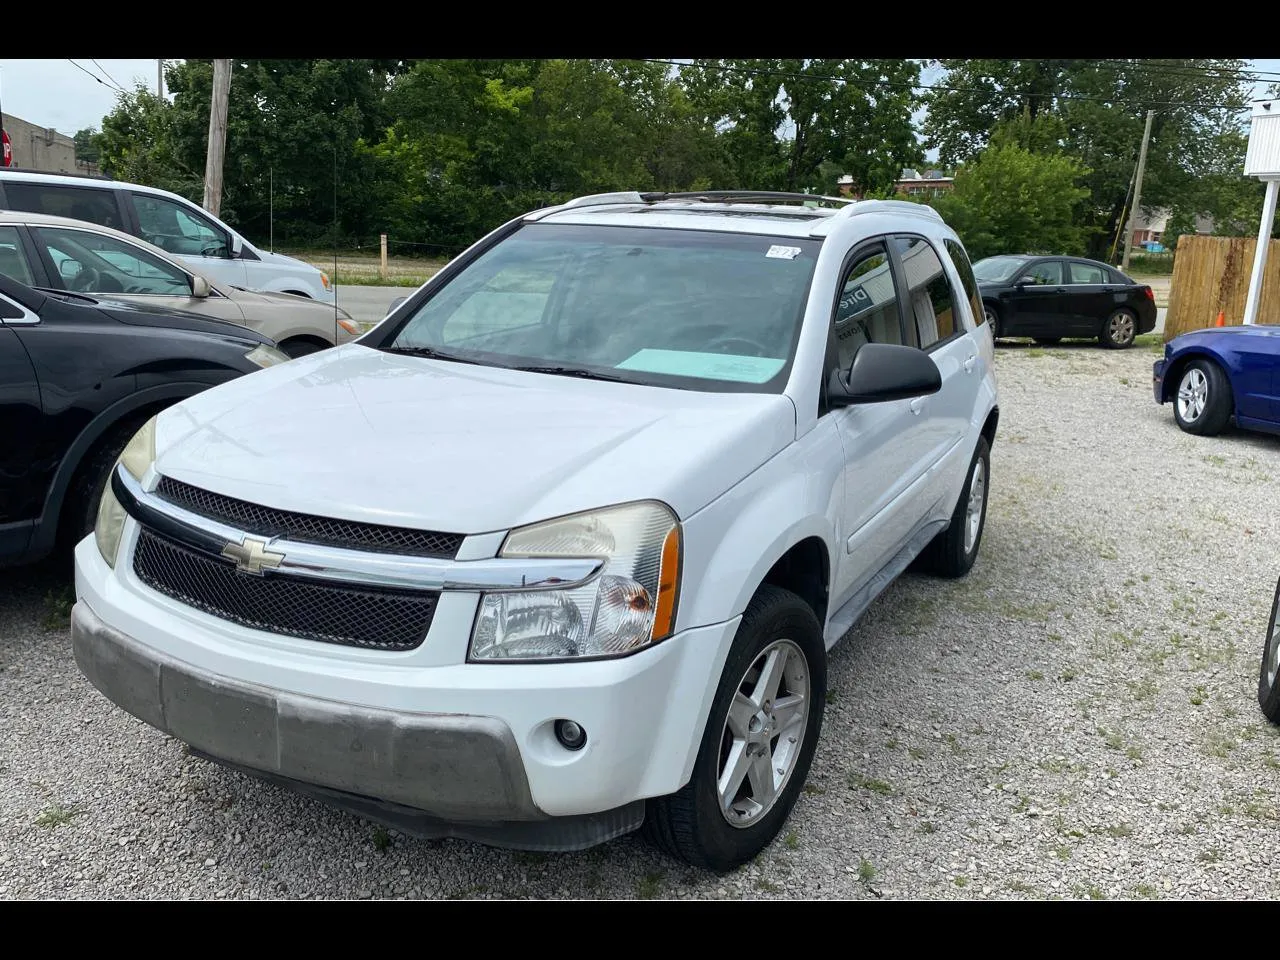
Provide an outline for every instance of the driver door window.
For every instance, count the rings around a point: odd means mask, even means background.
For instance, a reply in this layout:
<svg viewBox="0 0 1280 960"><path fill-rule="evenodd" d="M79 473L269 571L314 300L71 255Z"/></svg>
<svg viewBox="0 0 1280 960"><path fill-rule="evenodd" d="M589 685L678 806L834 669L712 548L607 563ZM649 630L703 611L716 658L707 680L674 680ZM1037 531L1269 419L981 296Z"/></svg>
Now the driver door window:
<svg viewBox="0 0 1280 960"><path fill-rule="evenodd" d="M1019 275L1019 280L1024 280L1029 284L1039 286L1057 286L1063 284L1063 265L1061 261L1046 261L1037 264Z"/></svg>
<svg viewBox="0 0 1280 960"><path fill-rule="evenodd" d="M189 275L175 266L157 258L141 248L115 238L80 230L60 228L39 228L31 230L38 246L46 252L63 284L69 290L90 293L121 293L172 296L190 296L192 288Z"/></svg>
<svg viewBox="0 0 1280 960"><path fill-rule="evenodd" d="M903 344L898 298L889 259L883 247L877 246L856 257L846 272L834 318L834 331L839 369L847 371L858 348L868 342L895 344Z"/></svg>
<svg viewBox="0 0 1280 960"><path fill-rule="evenodd" d="M142 238L168 252L182 256L203 256L229 259L231 255L229 239L226 233L192 209L163 197L134 193L132 197Z"/></svg>

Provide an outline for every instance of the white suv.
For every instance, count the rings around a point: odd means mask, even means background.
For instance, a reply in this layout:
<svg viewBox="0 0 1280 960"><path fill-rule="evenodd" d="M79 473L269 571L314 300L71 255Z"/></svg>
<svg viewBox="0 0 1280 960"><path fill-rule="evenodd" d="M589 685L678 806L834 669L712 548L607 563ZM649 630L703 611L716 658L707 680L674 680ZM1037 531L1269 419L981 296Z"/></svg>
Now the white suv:
<svg viewBox="0 0 1280 960"><path fill-rule="evenodd" d="M116 229L138 237L186 261L192 268L225 285L267 293L288 293L333 304L336 298L329 278L323 271L295 258L259 249L217 218L185 198L160 189L98 177L5 170L0 170L0 209L66 217Z"/></svg>
<svg viewBox="0 0 1280 960"><path fill-rule="evenodd" d="M144 427L123 453L101 505L96 533L76 547L75 659L110 700L214 760L279 781L411 832L543 850L584 848L642 826L671 853L721 871L750 859L777 834L804 782L822 726L827 651L912 560L946 577L967 573L980 547L997 410L992 341L958 237L928 207L884 200L831 205L797 194L620 194L586 197L516 219L483 238L359 341L238 379L168 408Z"/></svg>

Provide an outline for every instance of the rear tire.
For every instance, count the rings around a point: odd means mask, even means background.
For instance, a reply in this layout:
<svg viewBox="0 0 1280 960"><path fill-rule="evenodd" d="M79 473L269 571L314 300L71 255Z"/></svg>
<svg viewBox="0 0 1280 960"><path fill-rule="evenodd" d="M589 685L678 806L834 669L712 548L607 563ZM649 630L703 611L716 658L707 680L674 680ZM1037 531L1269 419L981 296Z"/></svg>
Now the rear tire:
<svg viewBox="0 0 1280 960"><path fill-rule="evenodd" d="M1003 335L1001 327L1001 320L998 308L993 305L985 302L983 306L985 320L991 329L993 340L1000 339Z"/></svg>
<svg viewBox="0 0 1280 960"><path fill-rule="evenodd" d="M1125 349L1130 347L1135 343L1138 322L1134 313L1126 308L1122 308L1113 312L1103 324L1098 340L1105 346L1112 349Z"/></svg>
<svg viewBox="0 0 1280 960"><path fill-rule="evenodd" d="M1272 723L1280 724L1280 634L1277 630L1277 615L1280 611L1280 582L1278 582L1274 598L1264 644L1260 673L1258 693L1259 703L1263 713Z"/></svg>
<svg viewBox="0 0 1280 960"><path fill-rule="evenodd" d="M989 446L985 437L980 436L965 482L948 526L935 537L920 555L917 568L929 573L946 578L958 578L968 573L976 560L984 530L990 479Z"/></svg>
<svg viewBox="0 0 1280 960"><path fill-rule="evenodd" d="M826 655L821 626L810 605L789 591L766 583L756 592L742 618L719 681L690 781L677 793L648 801L644 833L664 851L697 867L724 873L752 859L776 837L792 808L805 781L821 729L826 690ZM722 799L720 787L722 779L727 787Z"/></svg>
<svg viewBox="0 0 1280 960"><path fill-rule="evenodd" d="M1206 358L1194 359L1182 372L1173 401L1175 419L1179 427L1186 432L1197 435L1210 436L1221 433L1227 426L1233 411L1234 403L1230 383L1225 373L1217 363Z"/></svg>

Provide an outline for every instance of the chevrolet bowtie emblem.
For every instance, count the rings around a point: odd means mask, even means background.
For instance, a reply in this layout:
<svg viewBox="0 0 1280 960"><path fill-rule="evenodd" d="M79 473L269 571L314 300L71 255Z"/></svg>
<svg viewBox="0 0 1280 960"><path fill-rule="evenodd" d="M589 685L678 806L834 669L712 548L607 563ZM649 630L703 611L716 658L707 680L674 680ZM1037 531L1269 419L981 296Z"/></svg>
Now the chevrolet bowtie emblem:
<svg viewBox="0 0 1280 960"><path fill-rule="evenodd" d="M247 537L240 543L228 543L221 552L223 556L235 562L238 571L261 577L265 568L278 568L286 554L267 551L268 541Z"/></svg>

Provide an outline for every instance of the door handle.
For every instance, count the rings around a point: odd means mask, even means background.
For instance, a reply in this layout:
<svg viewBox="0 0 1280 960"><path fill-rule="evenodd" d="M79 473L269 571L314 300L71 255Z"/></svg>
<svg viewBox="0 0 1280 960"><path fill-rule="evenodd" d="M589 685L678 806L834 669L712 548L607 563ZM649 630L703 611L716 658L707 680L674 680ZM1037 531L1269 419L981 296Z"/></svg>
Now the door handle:
<svg viewBox="0 0 1280 960"><path fill-rule="evenodd" d="M909 407L913 415L919 415L924 405L925 401L925 397L917 397L910 401Z"/></svg>
<svg viewBox="0 0 1280 960"><path fill-rule="evenodd" d="M971 355L967 357L963 363L963 368L966 373L972 372L976 363L976 355Z"/></svg>

